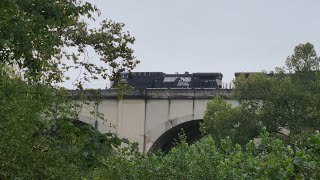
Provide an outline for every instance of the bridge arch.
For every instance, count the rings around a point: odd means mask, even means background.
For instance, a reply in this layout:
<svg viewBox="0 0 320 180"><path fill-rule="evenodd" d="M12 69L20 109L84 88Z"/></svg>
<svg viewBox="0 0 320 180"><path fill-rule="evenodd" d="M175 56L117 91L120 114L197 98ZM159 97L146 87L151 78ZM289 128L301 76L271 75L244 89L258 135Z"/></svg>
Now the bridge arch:
<svg viewBox="0 0 320 180"><path fill-rule="evenodd" d="M155 151L160 150L164 152L168 152L175 144L179 139L179 134L183 128L185 134L187 138L187 143L190 144L194 143L196 141L201 139L202 135L200 131L200 124L202 121L202 119L193 119L185 120L185 118L176 118L178 119L171 120L171 124L175 125L171 128L162 133L152 144L148 151L148 153L157 152ZM184 119L184 121L181 120Z"/></svg>

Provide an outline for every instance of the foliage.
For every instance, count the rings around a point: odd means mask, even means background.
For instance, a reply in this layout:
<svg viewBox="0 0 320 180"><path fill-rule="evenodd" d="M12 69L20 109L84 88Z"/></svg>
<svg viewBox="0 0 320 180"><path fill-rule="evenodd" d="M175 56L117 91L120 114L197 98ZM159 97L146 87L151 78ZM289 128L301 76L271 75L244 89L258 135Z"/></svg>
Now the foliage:
<svg viewBox="0 0 320 180"><path fill-rule="evenodd" d="M307 178L316 179L320 178L319 150L320 136L319 132L311 136L307 141L308 146L295 147L287 146L283 141L271 137L264 128L260 134L261 140L258 146L252 141L246 144L244 149L238 144L234 145L229 138L221 141L221 146L219 147L214 143L213 139L209 136L194 144L189 146L183 141L177 146L172 149L168 154L154 154L143 156L133 156L126 154L121 154L112 157L105 162L106 166L102 170L96 169L96 177L100 178L121 179L296 179L294 178L302 179Z"/></svg>
<svg viewBox="0 0 320 180"><path fill-rule="evenodd" d="M261 129L261 125L257 119L256 112L259 108L259 104L252 102L247 102L237 107L233 108L221 97L217 97L213 100L208 102L207 107L205 114L203 123L201 123L201 131L207 134L211 134L216 142L220 142L220 140L225 138L229 136L233 142L236 142L243 145L247 143L249 139L256 137L259 133Z"/></svg>
<svg viewBox="0 0 320 180"><path fill-rule="evenodd" d="M73 104L67 99L62 96L64 90L58 90L48 86L36 84L28 84L18 78L10 78L7 76L1 76L0 83L0 169L0 179L13 179L17 178L30 179L53 179L78 179L85 176L95 168L101 166L103 158L109 157L112 153L123 141L114 134L101 134L92 127L87 125L76 126L80 123L69 118L73 116L72 111L68 112Z"/></svg>
<svg viewBox="0 0 320 180"><path fill-rule="evenodd" d="M82 79L78 79L77 87L82 88L82 81L89 81L100 77L104 78L111 77L113 78L118 77L120 72L134 68L139 61L133 55L133 50L129 47L136 40L129 33L123 31L124 24L115 22L110 20L103 20L100 28L90 29L85 19L94 20L94 17L100 14L99 9L90 3L77 0L32 0L28 1L22 0L0 0L0 63L13 66L24 72L24 76L31 81L50 84L54 82L61 82L70 77L65 77L65 72L71 69L80 69ZM99 59L97 62L89 58L88 51L91 48L98 55ZM113 76L109 76L111 71Z"/></svg>
<svg viewBox="0 0 320 180"><path fill-rule="evenodd" d="M299 143L303 143L306 137L311 134L320 129L320 100L320 72L317 71L320 60L317 56L313 47L310 43L301 44L295 48L294 54L287 59L288 68L295 73L287 73L282 69L275 74L253 73L248 77L241 75L235 79L234 84L233 97L239 100L240 106L233 109L219 98L208 103L207 111L202 126L203 131L212 135L217 140L229 136L235 142L241 144L257 136L257 132L264 126L274 135L283 138L288 143L292 144Z"/></svg>
<svg viewBox="0 0 320 180"><path fill-rule="evenodd" d="M286 61L287 68L292 72L309 71L314 71L319 70L319 66L320 66L319 62L320 60L316 53L316 52L313 45L311 43L307 43L305 44L301 44L295 47L293 55L288 57Z"/></svg>
<svg viewBox="0 0 320 180"><path fill-rule="evenodd" d="M71 101L68 97L68 92L61 88L53 87L54 83L62 82L67 79L66 72L72 69L78 69L81 73L77 79L77 87L82 89L83 82L99 78L119 78L121 72L133 69L139 61L134 56L131 47L135 40L129 33L123 30L125 24L107 20L102 21L99 28L89 28L87 20L95 21L94 17L100 15L99 10L90 3L79 0L0 0L0 7L0 154L0 179L79 179L87 175L96 168L103 165L102 160L111 155L122 144L127 144L132 150L135 146L126 141L120 139L114 134L101 134L90 126L84 125L78 126L79 122L75 120L78 114L75 110L80 105ZM89 58L89 51L95 52L99 60ZM99 118L101 113L94 112Z"/></svg>

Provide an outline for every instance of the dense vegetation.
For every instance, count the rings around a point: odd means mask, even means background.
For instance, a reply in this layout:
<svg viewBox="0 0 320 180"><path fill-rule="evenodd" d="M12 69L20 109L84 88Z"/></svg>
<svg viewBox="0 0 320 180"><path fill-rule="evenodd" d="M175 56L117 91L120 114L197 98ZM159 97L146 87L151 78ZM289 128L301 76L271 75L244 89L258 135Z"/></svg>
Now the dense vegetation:
<svg viewBox="0 0 320 180"><path fill-rule="evenodd" d="M91 127L87 126L77 127L73 123L69 118L72 114L70 110L72 104L67 102L63 96L63 92L44 85L33 85L27 84L19 78L12 78L5 76L1 76L0 83L0 169L0 179L7 179L22 178L29 179L34 178L77 179L84 176L90 172L90 168L94 166L99 166L99 157L109 155L113 147L118 147L122 141L113 134L102 135Z"/></svg>
<svg viewBox="0 0 320 180"><path fill-rule="evenodd" d="M138 152L136 144L119 138L114 134L101 134L88 125L83 125L76 121L80 104L69 99L66 90L52 85L66 79L65 70L83 68L81 78L77 80L78 87L82 89L82 82L101 77L117 78L120 72L134 68L138 61L133 55L133 50L129 47L134 41L130 34L122 31L123 24L105 20L98 29L89 29L83 18L92 18L99 13L98 9L89 3L73 0L34 0L30 1L18 0L1 0L0 6L0 179L158 179L289 179L320 178L320 144L319 121L320 113L319 94L320 86L319 61L313 46L308 43L297 46L293 55L288 58L286 63L289 73L285 73L286 69L279 69L273 77L260 73L247 77L241 76L235 80L234 97L239 100L240 106L234 109L219 97L209 102L201 129L206 136L200 141L192 145L186 144L186 137L181 132L179 144L166 154L160 152L155 154L145 155ZM89 46L101 57L101 67L90 61L86 55ZM67 50L74 49L74 53ZM17 71L22 73L17 76ZM109 69L112 73L108 74Z"/></svg>
<svg viewBox="0 0 320 180"><path fill-rule="evenodd" d="M120 73L124 71L130 71L139 62L134 56L131 47L135 39L127 32L123 31L124 24L108 20L101 21L100 27L93 29L89 28L85 19L94 20L100 13L98 9L90 3L77 0L0 0L0 7L0 154L0 179L78 179L89 175L97 167L102 166L103 157L107 157L122 143L135 150L134 145L128 144L127 140L121 140L114 134L101 134L91 127L85 125L79 126L79 122L75 121L78 113L75 109L79 109L80 103L71 102L66 91L53 85L62 82L70 78L65 74L69 70L77 71L78 78L74 80L74 85L82 90L84 82L100 78L118 78ZM89 59L89 51L96 54L99 59Z"/></svg>
<svg viewBox="0 0 320 180"><path fill-rule="evenodd" d="M220 98L215 99L209 103L202 128L203 131L213 136L217 140L225 138L229 136L234 143L244 144L251 139L257 137L262 128L265 126L270 133L281 138L291 145L298 143L303 142L306 137L320 129L320 103L319 99L320 95L320 60L315 51L313 45L306 43L296 47L293 55L288 57L286 63L288 67L282 68L278 68L275 74L258 73L249 75L249 77L242 75L235 80L233 94L240 104L237 108L233 108Z"/></svg>
<svg viewBox="0 0 320 180"><path fill-rule="evenodd" d="M108 161L108 165L97 177L103 178L107 177L111 179L296 179L311 178L316 179L320 178L319 170L320 170L319 162L320 154L320 134L319 132L309 137L306 141L306 145L298 148L286 145L283 141L272 137L263 129L260 135L261 139L261 143L257 147L252 140L242 147L239 145L233 145L230 139L221 140L221 145L219 148L210 136L190 146L186 144L183 135L180 143L167 154L161 154L146 156L130 156L119 153Z"/></svg>

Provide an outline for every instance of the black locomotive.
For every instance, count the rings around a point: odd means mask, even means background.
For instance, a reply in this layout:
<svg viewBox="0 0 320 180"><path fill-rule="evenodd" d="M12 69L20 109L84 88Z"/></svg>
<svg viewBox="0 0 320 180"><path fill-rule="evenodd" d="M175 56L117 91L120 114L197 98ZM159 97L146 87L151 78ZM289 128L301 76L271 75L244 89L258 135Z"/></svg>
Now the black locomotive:
<svg viewBox="0 0 320 180"><path fill-rule="evenodd" d="M222 73L196 73L190 74L187 72L183 74L166 74L162 72L134 72L128 73L126 72L121 75L123 80L125 80L128 85L137 89L154 88L222 88L222 80L223 76Z"/></svg>

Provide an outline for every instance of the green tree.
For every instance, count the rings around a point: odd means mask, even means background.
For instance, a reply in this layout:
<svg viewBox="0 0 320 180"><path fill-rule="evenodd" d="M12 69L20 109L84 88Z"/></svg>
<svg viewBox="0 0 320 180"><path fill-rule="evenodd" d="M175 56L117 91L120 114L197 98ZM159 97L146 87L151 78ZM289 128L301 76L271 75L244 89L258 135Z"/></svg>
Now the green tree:
<svg viewBox="0 0 320 180"><path fill-rule="evenodd" d="M215 141L219 143L221 139L223 139L229 136L233 142L236 142L242 145L247 144L248 140L253 138L257 136L261 130L262 126L257 119L256 111L257 112L259 108L259 104L255 102L246 102L241 105L237 107L233 108L221 97L216 97L216 98L208 102L207 107L205 114L203 123L201 123L201 130L203 133L212 135Z"/></svg>
<svg viewBox="0 0 320 180"><path fill-rule="evenodd" d="M288 57L286 61L286 65L289 71L293 72L308 71L315 71L319 70L320 61L319 57L318 57L313 45L311 43L308 43L304 44L300 44L294 48L294 54Z"/></svg>
<svg viewBox="0 0 320 180"><path fill-rule="evenodd" d="M99 28L90 29L87 22L84 19L94 20L94 17L100 14L99 9L90 3L77 0L13 0L2 0L0 3L0 63L4 63L18 68L23 71L26 78L35 82L44 82L50 84L53 82L62 82L66 77L65 72L70 69L75 69L82 68L82 72L83 78L78 80L79 88L83 81L89 81L100 77L105 78L109 77L108 71L112 71L112 75L117 76L120 72L134 68L139 61L133 56L133 50L129 47L136 40L129 33L123 31L124 24L115 22L110 20L104 20ZM96 63L88 57L88 48L92 48L99 57L100 62Z"/></svg>
<svg viewBox="0 0 320 180"><path fill-rule="evenodd" d="M101 134L90 126L76 126L73 121L78 116L74 109L79 105L68 98L68 93L63 88L53 87L53 83L61 82L67 79L65 72L70 69L82 69L82 79L78 79L78 88L82 88L82 82L99 78L118 78L121 72L132 69L139 62L133 55L133 51L130 46L134 43L134 38L127 32L123 31L124 24L105 19L98 28L90 29L85 19L94 20L94 16L99 16L99 10L90 3L77 0L0 0L0 7L0 138L0 179L79 179L87 176L97 168L105 165L103 160L111 156L121 143L128 144L128 142L120 139L114 134ZM90 47L99 57L100 62L95 62L87 56ZM21 76L14 74L16 70L22 72ZM134 145L129 145L130 149L134 149Z"/></svg>
<svg viewBox="0 0 320 180"><path fill-rule="evenodd" d="M220 105L222 100L214 100L208 103L207 110L202 128L206 132L213 135L213 137L218 137L217 140L229 136L234 142L242 144L252 138L258 135L256 130L260 130L264 126L275 135L283 137L290 143L295 143L296 141L303 142L306 135L320 129L320 106L318 98L320 97L320 72L318 71L319 59L316 55L313 45L307 43L298 45L295 49L294 54L287 59L287 67L292 73L286 73L282 70L278 71L272 76L262 73L256 73L252 74L248 77L241 75L235 79L234 84L233 97L239 100L240 105L236 108L232 108L228 106L217 109Z"/></svg>

